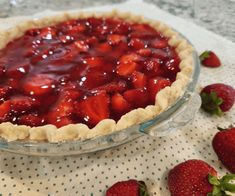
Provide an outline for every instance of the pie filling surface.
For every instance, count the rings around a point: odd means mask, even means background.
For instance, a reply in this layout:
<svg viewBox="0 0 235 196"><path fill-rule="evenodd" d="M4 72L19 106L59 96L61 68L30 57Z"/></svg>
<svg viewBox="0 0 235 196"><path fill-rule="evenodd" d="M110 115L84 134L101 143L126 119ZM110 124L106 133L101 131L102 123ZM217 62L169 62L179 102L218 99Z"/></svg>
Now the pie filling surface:
<svg viewBox="0 0 235 196"><path fill-rule="evenodd" d="M136 108L142 108L155 103L155 95L162 89L176 80L176 73L180 71L179 66L180 60L174 48L169 45L167 39L149 25L133 23L111 18L97 18L91 17L84 19L70 20L53 26L27 30L25 34L9 43L4 49L0 50L0 123L8 121L20 125L38 126L48 124L52 124L58 127L70 124L83 123L92 128L101 120L109 118L117 121L124 114Z"/></svg>

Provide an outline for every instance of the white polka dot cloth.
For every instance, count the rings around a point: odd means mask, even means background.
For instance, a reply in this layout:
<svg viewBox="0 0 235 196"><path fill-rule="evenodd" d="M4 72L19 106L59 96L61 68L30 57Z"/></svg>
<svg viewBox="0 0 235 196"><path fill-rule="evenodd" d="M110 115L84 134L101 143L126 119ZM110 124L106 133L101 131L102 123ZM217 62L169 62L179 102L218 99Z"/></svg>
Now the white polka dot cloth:
<svg viewBox="0 0 235 196"><path fill-rule="evenodd" d="M156 195L165 196L170 195L166 183L168 171L175 165L187 159L201 159L206 161L217 169L221 175L227 171L218 160L211 146L211 142L213 135L217 132L216 126L225 127L235 122L235 106L234 108L223 117L212 117L199 110L193 122L182 129L164 138L153 138L149 136L144 136L136 140L122 146L100 152L76 156L47 158L43 157L34 157L12 154L0 151L0 195L31 195L35 196L52 195L73 195L85 196L89 195L98 196L104 195L105 189L117 181L124 180L133 178L145 181L150 191L151 195ZM152 5L144 3L140 1L133 0L123 4L117 5L115 7L125 11L130 11L164 21L185 35L195 46L199 53L206 49L211 49L217 53L223 62L223 67L213 69L207 68L202 68L198 87L213 83L221 82L235 86L235 44L201 28L187 21L169 14ZM94 9L111 10L111 6L106 6L101 8L91 8ZM5 23L2 19L0 26ZM5 24L9 23L9 19Z"/></svg>

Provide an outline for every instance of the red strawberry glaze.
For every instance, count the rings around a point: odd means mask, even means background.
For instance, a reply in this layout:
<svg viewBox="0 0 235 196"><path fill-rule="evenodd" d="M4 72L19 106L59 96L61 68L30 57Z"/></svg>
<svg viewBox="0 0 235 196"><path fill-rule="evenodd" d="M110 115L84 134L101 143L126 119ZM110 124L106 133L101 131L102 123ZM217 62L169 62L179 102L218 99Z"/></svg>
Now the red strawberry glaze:
<svg viewBox="0 0 235 196"><path fill-rule="evenodd" d="M168 45L166 38L147 24L128 23L117 19L92 18L72 20L48 27L28 30L24 35L7 44L5 48L0 51L0 109L0 122L10 121L15 124L23 124L31 126L37 126L47 124L53 124L59 127L73 123L84 123L93 128L101 119L108 118L117 120L123 115L133 109L153 104L153 98L157 91L169 85L175 80L177 72L179 72L179 58L174 48ZM165 86L157 82L153 82L157 78L168 82Z"/></svg>

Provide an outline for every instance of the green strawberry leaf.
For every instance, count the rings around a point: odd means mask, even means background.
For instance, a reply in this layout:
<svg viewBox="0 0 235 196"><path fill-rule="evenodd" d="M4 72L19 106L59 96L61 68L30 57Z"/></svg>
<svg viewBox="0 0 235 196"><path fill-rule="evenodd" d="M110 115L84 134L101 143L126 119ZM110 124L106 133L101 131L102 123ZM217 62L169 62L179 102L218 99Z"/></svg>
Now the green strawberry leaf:
<svg viewBox="0 0 235 196"><path fill-rule="evenodd" d="M202 61L210 56L210 51L204 51L199 57L200 61Z"/></svg>
<svg viewBox="0 0 235 196"><path fill-rule="evenodd" d="M232 192L230 193L235 193L235 184L227 183L225 183L221 182L221 185L225 191Z"/></svg>
<svg viewBox="0 0 235 196"><path fill-rule="evenodd" d="M221 116L223 113L219 106L223 103L223 100L219 97L218 97L216 92L212 92L208 93L202 92L200 95L202 100L202 104L201 107L207 112L213 114L217 114L215 115Z"/></svg>
<svg viewBox="0 0 235 196"><path fill-rule="evenodd" d="M228 174L224 176L223 176L220 181L226 183L232 180L235 180L235 174Z"/></svg>
<svg viewBox="0 0 235 196"><path fill-rule="evenodd" d="M139 187L139 195L142 196L149 196L146 185L143 181L138 181Z"/></svg>
<svg viewBox="0 0 235 196"><path fill-rule="evenodd" d="M210 184L217 186L220 185L220 182L216 176L212 176L210 173L208 176L208 180Z"/></svg>
<svg viewBox="0 0 235 196"><path fill-rule="evenodd" d="M208 176L208 180L211 185L213 185L213 189L212 192L208 193L207 196L230 196L229 192L230 193L235 193L235 185L233 181L235 180L235 174L228 174L224 176L220 179L219 179L215 176L213 176L209 174Z"/></svg>
<svg viewBox="0 0 235 196"><path fill-rule="evenodd" d="M216 186L213 187L212 196L214 196L223 195L223 194L220 188Z"/></svg>

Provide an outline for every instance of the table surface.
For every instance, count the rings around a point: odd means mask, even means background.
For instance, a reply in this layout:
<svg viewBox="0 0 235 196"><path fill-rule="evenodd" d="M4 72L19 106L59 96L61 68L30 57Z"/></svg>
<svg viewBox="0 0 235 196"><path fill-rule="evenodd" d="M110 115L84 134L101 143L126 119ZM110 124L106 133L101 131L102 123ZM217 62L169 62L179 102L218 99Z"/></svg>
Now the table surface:
<svg viewBox="0 0 235 196"><path fill-rule="evenodd" d="M151 3L156 5L162 9L170 13L191 21L226 38L234 42L235 42L235 0L176 0L143 0L141 1ZM58 10L63 9L73 9L77 7L81 8L95 6L100 5L104 5L118 3L126 1L124 0L95 0L97 1L89 0L48 0L33 1L29 0L0 0L0 17L5 17L26 14L30 14L41 11L47 9L54 9Z"/></svg>
<svg viewBox="0 0 235 196"><path fill-rule="evenodd" d="M235 106L232 110L222 117L212 117L200 110L197 114L193 122L183 128L179 131L173 133L167 137L161 138L153 138L145 136L122 146L103 151L78 156L58 157L36 157L11 154L0 151L0 195L31 195L35 196L58 195L86 195L102 196L107 187L117 181L133 178L145 181L152 195L157 196L168 196L169 192L167 189L167 174L170 168L183 161L189 159L202 159L217 169L218 173L222 175L227 171L224 167L218 160L211 146L211 141L213 136L217 131L216 126L225 127L235 122ZM131 11L154 19L158 19L162 20L186 36L200 53L206 49L213 49L219 56L224 65L219 68L213 69L202 67L199 83L198 85L203 86L213 83L218 82L226 83L235 86L234 76L235 44L221 37L194 24L171 15L153 6L147 4L139 3L139 0L132 0L132 4L116 6L125 11ZM135 6L135 10L131 9Z"/></svg>

